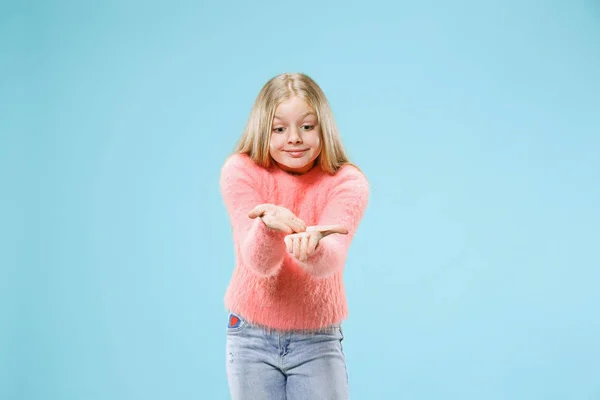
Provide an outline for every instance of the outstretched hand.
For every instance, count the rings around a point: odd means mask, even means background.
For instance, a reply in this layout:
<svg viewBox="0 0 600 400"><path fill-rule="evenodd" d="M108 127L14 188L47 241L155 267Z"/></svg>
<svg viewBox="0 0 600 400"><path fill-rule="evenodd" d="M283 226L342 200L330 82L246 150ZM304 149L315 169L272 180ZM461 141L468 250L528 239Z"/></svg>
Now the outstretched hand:
<svg viewBox="0 0 600 400"><path fill-rule="evenodd" d="M285 240L287 251L300 261L306 261L315 251L320 240L329 235L337 233L338 234L348 234L348 229L341 225L323 225L319 226L310 226L303 232L287 235Z"/></svg>
<svg viewBox="0 0 600 400"><path fill-rule="evenodd" d="M260 217L265 225L270 228L289 234L296 232L304 232L306 229L306 225L301 219L297 217L289 210L283 207L270 204L262 204L255 207L248 215L249 218L254 219Z"/></svg>

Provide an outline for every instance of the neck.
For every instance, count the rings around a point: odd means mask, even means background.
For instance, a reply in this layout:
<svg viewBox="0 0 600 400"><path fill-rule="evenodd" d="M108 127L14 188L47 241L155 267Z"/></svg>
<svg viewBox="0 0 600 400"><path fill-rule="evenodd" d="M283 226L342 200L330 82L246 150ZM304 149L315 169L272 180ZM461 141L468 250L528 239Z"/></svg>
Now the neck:
<svg viewBox="0 0 600 400"><path fill-rule="evenodd" d="M307 173L315 168L316 163L313 161L312 163L303 167L299 169L291 169L284 165L278 164L280 163L275 162L275 165L281 170L289 174L293 175L297 175L297 176L306 174Z"/></svg>

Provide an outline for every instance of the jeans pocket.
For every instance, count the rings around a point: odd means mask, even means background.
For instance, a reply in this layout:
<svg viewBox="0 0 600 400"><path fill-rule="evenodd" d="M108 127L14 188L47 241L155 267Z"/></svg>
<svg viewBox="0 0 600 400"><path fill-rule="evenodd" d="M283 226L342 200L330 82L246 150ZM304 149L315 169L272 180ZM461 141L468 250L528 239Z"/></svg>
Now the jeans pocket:
<svg viewBox="0 0 600 400"><path fill-rule="evenodd" d="M239 332L244 329L244 328L247 324L247 322L240 316L234 313L229 313L228 321L227 326L227 333L234 333Z"/></svg>

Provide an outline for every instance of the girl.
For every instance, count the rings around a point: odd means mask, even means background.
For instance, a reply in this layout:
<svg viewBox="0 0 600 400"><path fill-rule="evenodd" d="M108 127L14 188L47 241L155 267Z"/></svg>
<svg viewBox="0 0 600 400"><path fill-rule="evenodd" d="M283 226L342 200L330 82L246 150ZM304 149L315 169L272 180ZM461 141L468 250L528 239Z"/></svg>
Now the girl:
<svg viewBox="0 0 600 400"><path fill-rule="evenodd" d="M230 311L227 329L226 354L228 383L232 399L269 399L348 399L348 383L345 358L341 344L343 338L341 323L348 313L342 275L348 249L367 205L369 190L367 180L358 168L349 163L328 102L320 87L308 76L301 74L282 74L268 81L257 97L244 132L234 154L228 158L221 172L221 191L232 225L236 264L225 298L225 305Z"/></svg>

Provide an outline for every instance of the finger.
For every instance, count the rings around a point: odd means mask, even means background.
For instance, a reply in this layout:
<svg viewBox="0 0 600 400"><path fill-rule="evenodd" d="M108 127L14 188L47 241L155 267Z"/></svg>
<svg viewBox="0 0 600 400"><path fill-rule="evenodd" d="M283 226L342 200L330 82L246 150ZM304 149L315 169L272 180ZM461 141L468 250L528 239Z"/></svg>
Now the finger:
<svg viewBox="0 0 600 400"><path fill-rule="evenodd" d="M284 241L286 245L286 249L288 253L292 253L293 249L293 242L292 237L288 235L284 239Z"/></svg>
<svg viewBox="0 0 600 400"><path fill-rule="evenodd" d="M304 221L299 218L296 218L297 223L298 222L301 233L302 232L306 231L306 225Z"/></svg>
<svg viewBox="0 0 600 400"><path fill-rule="evenodd" d="M307 257L307 252L309 239L306 235L302 235L300 238L300 256L299 260L306 261Z"/></svg>
<svg viewBox="0 0 600 400"><path fill-rule="evenodd" d="M329 230L330 233L328 234L334 234L332 233L347 235L349 232L349 230L345 227L341 225L339 225Z"/></svg>
<svg viewBox="0 0 600 400"><path fill-rule="evenodd" d="M309 238L307 248L307 257L309 257L314 253L319 242L319 240L318 236L314 235L311 235Z"/></svg>
<svg viewBox="0 0 600 400"><path fill-rule="evenodd" d="M280 221L275 220L271 222L271 227L274 229L278 230L287 234L291 234L294 233L292 229L288 226Z"/></svg>
<svg viewBox="0 0 600 400"><path fill-rule="evenodd" d="M293 250L294 256L296 259L300 259L300 237L298 236L294 236L293 243Z"/></svg>
<svg viewBox="0 0 600 400"><path fill-rule="evenodd" d="M263 216L263 221L269 228L284 232L285 233L289 234L293 233L292 229L282 222L270 216L265 216L264 218Z"/></svg>
<svg viewBox="0 0 600 400"><path fill-rule="evenodd" d="M320 226L314 226L307 228L307 230L312 231L320 231L323 236L327 236L331 234L337 233L338 234L348 234L349 232L347 228L342 225L322 225Z"/></svg>
<svg viewBox="0 0 600 400"><path fill-rule="evenodd" d="M307 229L303 221L299 219L294 217L295 218L291 218L288 222L288 226L290 226L294 231L298 233L303 232Z"/></svg>
<svg viewBox="0 0 600 400"><path fill-rule="evenodd" d="M257 206L249 212L248 217L252 219L259 217L260 217L264 214L265 210L265 209L264 205L259 205Z"/></svg>

